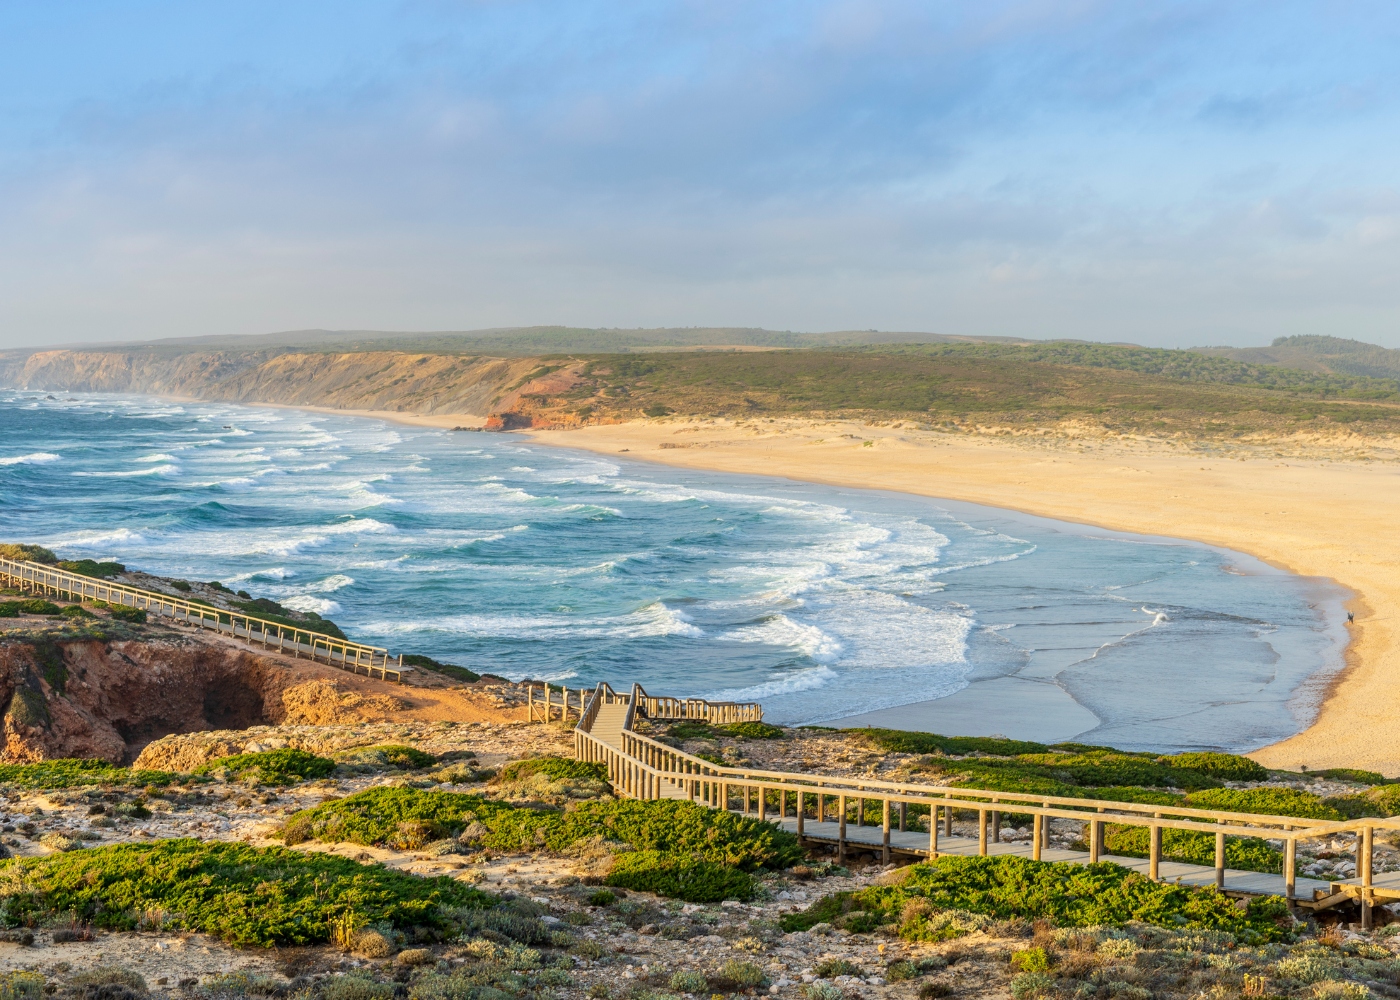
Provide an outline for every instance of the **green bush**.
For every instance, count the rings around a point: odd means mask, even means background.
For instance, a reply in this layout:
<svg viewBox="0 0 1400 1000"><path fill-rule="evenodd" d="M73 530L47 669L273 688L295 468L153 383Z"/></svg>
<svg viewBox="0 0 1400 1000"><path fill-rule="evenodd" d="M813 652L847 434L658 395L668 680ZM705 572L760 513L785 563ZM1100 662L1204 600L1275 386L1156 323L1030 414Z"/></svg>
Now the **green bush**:
<svg viewBox="0 0 1400 1000"><path fill-rule="evenodd" d="M434 755L403 745L377 745L365 747L360 747L337 754L335 759L340 763L356 765L366 765L405 770L415 770L428 767L437 763L437 759Z"/></svg>
<svg viewBox="0 0 1400 1000"><path fill-rule="evenodd" d="M649 850L623 853L617 857L613 868L605 880L606 884L683 900L695 903L710 903L730 899L748 900L754 893L754 881L749 873L723 863L698 859L684 853L666 853Z"/></svg>
<svg viewBox="0 0 1400 1000"><path fill-rule="evenodd" d="M38 545L23 543L0 543L0 557L16 561L26 561L49 565L57 564L58 559L55 553L48 549Z"/></svg>
<svg viewBox="0 0 1400 1000"><path fill-rule="evenodd" d="M60 568L70 572L85 576L109 579L121 573L125 572L126 568L123 564L115 562L97 562L90 559L84 559L75 561L64 561L57 563Z"/></svg>
<svg viewBox="0 0 1400 1000"><path fill-rule="evenodd" d="M1291 816L1328 820L1339 820L1343 818L1337 810L1326 805L1316 795L1295 789L1266 787L1249 789L1213 789L1194 792L1186 798L1184 804L1193 808L1246 813Z"/></svg>
<svg viewBox="0 0 1400 1000"><path fill-rule="evenodd" d="M178 776L169 772L146 770L132 770L116 766L102 759L58 759L30 764L0 764L0 784L25 789L54 789L95 785L106 786L129 786L166 785L175 781Z"/></svg>
<svg viewBox="0 0 1400 1000"><path fill-rule="evenodd" d="M283 848L260 849L236 843L183 839L144 844L127 844L10 861L0 866L0 872L8 875L0 902L0 922L8 926L33 925L61 917L90 923L111 930L134 930L140 912L163 910L168 928L214 935L234 945L265 947L314 944L329 941L337 924L388 924L397 928L448 926L450 920L442 907L480 908L494 904L495 898L447 877L423 878L376 865L363 865L334 855L293 851Z"/></svg>
<svg viewBox="0 0 1400 1000"><path fill-rule="evenodd" d="M208 774L218 770L224 771L232 778L270 785L289 785L305 780L325 777L334 772L336 762L299 749L284 748L269 751L241 754L221 758L196 768L194 774Z"/></svg>
<svg viewBox="0 0 1400 1000"><path fill-rule="evenodd" d="M1339 780L1372 785L1382 785L1391 783L1393 779L1388 779L1376 772L1349 768L1332 768L1319 771L1308 772L1310 776L1334 780Z"/></svg>
<svg viewBox="0 0 1400 1000"><path fill-rule="evenodd" d="M75 604L63 608L60 613L62 617L77 619L89 619L95 617L92 613L80 606Z"/></svg>
<svg viewBox="0 0 1400 1000"><path fill-rule="evenodd" d="M1226 868L1278 874L1282 872L1282 854L1268 846L1265 840L1254 837L1226 837ZM1215 835L1203 832L1164 829L1161 854L1168 860L1213 867L1215 862ZM1108 853L1128 857L1149 857L1149 828L1124 826L1110 824L1106 830L1105 847Z"/></svg>
<svg viewBox="0 0 1400 1000"><path fill-rule="evenodd" d="M288 819L282 835L289 845L311 839L368 844L396 843L428 827L442 836L458 834L471 822L482 823L489 832L479 839L484 846L501 851L544 849L559 851L592 838L624 842L639 850L683 853L748 870L789 867L804 856L793 835L756 820L678 800L584 802L564 812L538 811L472 795L395 787L378 787L299 812Z"/></svg>
<svg viewBox="0 0 1400 1000"><path fill-rule="evenodd" d="M109 605L109 614L113 619L139 624L146 623L148 615L146 610L118 605Z"/></svg>
<svg viewBox="0 0 1400 1000"><path fill-rule="evenodd" d="M61 613L59 606L43 598L32 598L28 599L0 603L0 617L17 617L20 613L47 616L55 616Z"/></svg>
<svg viewBox="0 0 1400 1000"><path fill-rule="evenodd" d="M1044 744L993 737L948 737L935 734L867 727L856 730L847 730L862 734L878 748L890 753L935 754L962 756L974 753L983 753L995 756L1009 756L1047 752L1049 748Z"/></svg>
<svg viewBox="0 0 1400 1000"><path fill-rule="evenodd" d="M1110 863L1080 865L1037 862L1016 856L968 857L947 855L930 862L913 865L902 882L824 898L805 911L782 918L785 931L803 930L844 912L848 929L895 924L901 937L913 941L948 937L937 918L939 911L956 910L1003 919L1047 919L1060 926L1121 925L1133 919L1162 926L1226 931L1249 943L1284 940L1292 934L1286 903L1277 897L1255 900L1243 911L1213 889L1156 883L1133 871Z"/></svg>
<svg viewBox="0 0 1400 1000"><path fill-rule="evenodd" d="M403 654L402 661L404 665L432 671L466 683L473 683L480 679L481 675L466 668L457 665L440 662L432 658L419 654Z"/></svg>
<svg viewBox="0 0 1400 1000"><path fill-rule="evenodd" d="M716 727L719 731L742 737L756 739L782 739L786 737L785 731L780 727L761 722L750 721L723 725Z"/></svg>
<svg viewBox="0 0 1400 1000"><path fill-rule="evenodd" d="M600 763L579 761L572 758L554 757L541 757L511 762L502 767L493 784L521 781L535 775L542 775L555 781L578 781L589 780L607 782L608 778L607 765Z"/></svg>
<svg viewBox="0 0 1400 1000"><path fill-rule="evenodd" d="M1186 769L1227 781L1265 781L1268 777L1267 769L1249 758L1237 755L1217 752L1191 752L1159 757L1156 762L1168 767Z"/></svg>

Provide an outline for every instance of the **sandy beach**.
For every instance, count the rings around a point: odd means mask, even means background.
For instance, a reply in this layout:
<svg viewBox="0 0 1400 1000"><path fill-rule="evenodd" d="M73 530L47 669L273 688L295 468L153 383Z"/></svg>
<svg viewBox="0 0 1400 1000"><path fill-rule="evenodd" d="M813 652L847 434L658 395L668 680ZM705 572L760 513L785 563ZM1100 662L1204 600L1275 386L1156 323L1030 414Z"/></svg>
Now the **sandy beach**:
<svg viewBox="0 0 1400 1000"><path fill-rule="evenodd" d="M1400 464L1354 457L1355 451L1313 449L1314 458L1264 447L1201 451L1168 444L1094 438L975 436L836 422L801 421L752 423L655 421L529 433L533 441L697 469L789 477L798 480L969 501L1118 530L1191 539L1240 551L1293 573L1333 579L1357 595L1347 606L1356 616L1345 670L1334 680L1315 723L1299 735L1251 754L1266 765L1288 768L1361 767L1400 776L1400 671L1389 654L1396 642L1400 587L1400 537L1388 527L1400 496Z"/></svg>

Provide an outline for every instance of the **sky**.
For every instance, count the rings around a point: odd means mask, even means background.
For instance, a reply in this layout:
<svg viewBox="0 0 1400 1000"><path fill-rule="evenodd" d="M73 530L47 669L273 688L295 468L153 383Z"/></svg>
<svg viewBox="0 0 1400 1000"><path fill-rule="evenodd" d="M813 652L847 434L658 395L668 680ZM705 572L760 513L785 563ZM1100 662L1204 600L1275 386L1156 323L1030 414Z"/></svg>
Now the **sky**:
<svg viewBox="0 0 1400 1000"><path fill-rule="evenodd" d="M305 329L462 330L535 324L618 327L751 326L808 331L863 329L1123 341L1159 346L1258 345L1291 334L1332 334L1400 348L1400 6L1392 2L996 0L969 2L536 2L525 0L0 3L0 347Z"/></svg>

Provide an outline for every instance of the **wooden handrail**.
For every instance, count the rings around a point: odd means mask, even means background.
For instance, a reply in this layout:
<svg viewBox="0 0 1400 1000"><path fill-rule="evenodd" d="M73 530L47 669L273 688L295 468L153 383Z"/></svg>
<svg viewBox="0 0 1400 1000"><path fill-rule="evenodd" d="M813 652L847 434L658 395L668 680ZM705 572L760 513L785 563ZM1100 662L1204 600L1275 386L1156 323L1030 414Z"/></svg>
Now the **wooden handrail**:
<svg viewBox="0 0 1400 1000"><path fill-rule="evenodd" d="M581 720L576 737L576 752L581 759L604 762L617 794L644 799L660 798L667 787L680 790L683 796L714 808L729 809L732 789L742 788L746 815L753 790L758 791L758 818L766 818L766 793L775 792L785 814L789 792L797 806L797 829L800 837L810 795L818 798L818 817L825 811L825 803L835 798L843 811L838 842L838 857L846 847L845 814L850 799L882 801L883 853L887 862L891 851L891 804L899 804L901 818L909 804L929 807L929 847L915 853L938 854L938 809L943 808L947 825L954 810L977 812L980 831L978 853L987 854L987 818L1001 812L1033 815L1033 858L1039 860L1051 817L1084 823L1088 831L1090 861L1100 858L1104 828L1108 823L1149 829L1149 877L1158 878L1164 829L1216 834L1216 885L1223 888L1225 875L1225 836L1261 837L1284 841L1283 888L1290 901L1295 898L1297 841L1353 833L1363 845L1358 853L1363 925L1368 924L1374 894L1370 845L1377 829L1400 830L1400 816L1337 821L1218 810L887 781L878 779L773 771L718 765L632 731L633 710L644 705L682 700L652 698L635 684L619 748L599 740ZM866 841L852 841L859 847L871 847Z"/></svg>
<svg viewBox="0 0 1400 1000"><path fill-rule="evenodd" d="M78 601L95 600L137 608L164 617L169 617L253 643L259 641L266 649L275 641L278 650L287 651L289 635L291 653L299 658L304 647L312 659L323 657L327 662L355 672L362 667L372 676L377 671L385 680L391 675L401 682L403 672L410 669L392 661L386 649L335 637L319 632L129 586L42 564L0 557L0 576L24 589L62 595Z"/></svg>

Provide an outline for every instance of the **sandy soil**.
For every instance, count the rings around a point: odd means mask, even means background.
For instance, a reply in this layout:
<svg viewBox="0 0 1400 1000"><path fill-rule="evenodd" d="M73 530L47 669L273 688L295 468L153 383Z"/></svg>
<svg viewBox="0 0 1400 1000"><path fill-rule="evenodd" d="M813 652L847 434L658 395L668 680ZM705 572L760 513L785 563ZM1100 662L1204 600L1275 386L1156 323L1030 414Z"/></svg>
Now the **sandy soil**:
<svg viewBox="0 0 1400 1000"><path fill-rule="evenodd" d="M1396 646L1400 600L1400 535L1387 527L1400 505L1400 463L1364 442L1189 446L1098 437L965 435L893 426L814 421L690 422L661 420L529 434L535 442L613 454L689 468L780 476L841 486L880 489L975 502L1119 530L1188 538L1245 552L1291 572L1334 579L1356 594L1348 606L1356 615L1347 668L1335 682L1314 724L1299 735L1252 754L1265 765L1292 769L1356 766L1400 776L1400 673L1388 656Z"/></svg>

